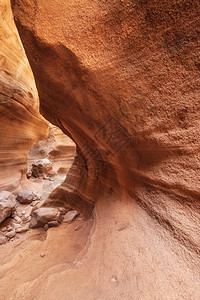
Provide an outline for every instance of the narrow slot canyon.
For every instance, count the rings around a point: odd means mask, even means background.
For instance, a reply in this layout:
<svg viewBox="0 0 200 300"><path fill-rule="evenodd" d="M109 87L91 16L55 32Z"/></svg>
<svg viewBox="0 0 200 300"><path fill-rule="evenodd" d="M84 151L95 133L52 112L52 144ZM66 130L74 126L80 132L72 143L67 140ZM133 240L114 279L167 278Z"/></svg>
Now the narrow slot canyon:
<svg viewBox="0 0 200 300"><path fill-rule="evenodd" d="M100 1L76 0L69 1L57 0L0 0L1 23L0 28L0 189L0 299L13 300L174 300L200 300L200 157L199 46L199 19L200 5L198 0L177 1L129 0Z"/></svg>

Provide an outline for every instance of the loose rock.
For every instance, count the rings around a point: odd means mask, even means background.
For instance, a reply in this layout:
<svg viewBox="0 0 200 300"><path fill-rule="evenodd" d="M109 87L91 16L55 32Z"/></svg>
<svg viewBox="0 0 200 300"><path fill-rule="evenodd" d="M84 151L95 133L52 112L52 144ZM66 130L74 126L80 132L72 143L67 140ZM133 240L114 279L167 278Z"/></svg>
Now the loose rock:
<svg viewBox="0 0 200 300"><path fill-rule="evenodd" d="M51 221L60 221L60 218L61 214L59 210L55 208L46 207L42 207L38 209L33 211L32 214L32 216L30 224L30 228L35 228L42 227L46 224Z"/></svg>
<svg viewBox="0 0 200 300"><path fill-rule="evenodd" d="M31 191L27 190L22 190L24 191L20 191L17 196L16 200L20 202L22 204L30 204L32 201L37 199L37 195Z"/></svg>
<svg viewBox="0 0 200 300"><path fill-rule="evenodd" d="M14 229L13 231L8 232L4 235L8 238L9 238L9 239L14 237L16 233Z"/></svg>
<svg viewBox="0 0 200 300"><path fill-rule="evenodd" d="M59 225L60 224L56 221L51 221L49 222L48 223L48 227L58 227Z"/></svg>
<svg viewBox="0 0 200 300"><path fill-rule="evenodd" d="M30 221L31 217L30 218L29 214L26 214L22 216L21 219L22 221L26 223L26 222Z"/></svg>
<svg viewBox="0 0 200 300"><path fill-rule="evenodd" d="M38 205L40 202L41 201L35 201L30 204L30 205L34 207Z"/></svg>
<svg viewBox="0 0 200 300"><path fill-rule="evenodd" d="M62 215L65 215L67 211L66 208L62 207L60 207L58 208Z"/></svg>
<svg viewBox="0 0 200 300"><path fill-rule="evenodd" d="M68 212L64 217L63 222L66 223L70 224L75 218L79 216L80 213L74 210L72 210Z"/></svg>
<svg viewBox="0 0 200 300"><path fill-rule="evenodd" d="M81 225L80 227L79 225L75 227L74 230L77 231L81 229Z"/></svg>
<svg viewBox="0 0 200 300"><path fill-rule="evenodd" d="M15 230L23 227L19 224L14 224L14 228Z"/></svg>
<svg viewBox="0 0 200 300"><path fill-rule="evenodd" d="M26 231L28 231L29 227L29 225L27 225L20 228L17 228L16 231L16 233L22 233Z"/></svg>
<svg viewBox="0 0 200 300"><path fill-rule="evenodd" d="M46 178L47 175L52 175L53 170L52 168L52 164L49 160L45 158L46 159L41 159L32 164L32 176L38 178L36 177L41 177Z"/></svg>
<svg viewBox="0 0 200 300"><path fill-rule="evenodd" d="M14 210L16 205L15 196L11 193L7 191L3 191L1 192L0 193L0 223L2 223L5 219L11 215Z"/></svg>
<svg viewBox="0 0 200 300"><path fill-rule="evenodd" d="M22 221L20 217L16 215L14 218L14 219L17 223L21 223Z"/></svg>
<svg viewBox="0 0 200 300"><path fill-rule="evenodd" d="M9 232L13 231L13 227L9 225L9 226L6 227L7 232Z"/></svg>

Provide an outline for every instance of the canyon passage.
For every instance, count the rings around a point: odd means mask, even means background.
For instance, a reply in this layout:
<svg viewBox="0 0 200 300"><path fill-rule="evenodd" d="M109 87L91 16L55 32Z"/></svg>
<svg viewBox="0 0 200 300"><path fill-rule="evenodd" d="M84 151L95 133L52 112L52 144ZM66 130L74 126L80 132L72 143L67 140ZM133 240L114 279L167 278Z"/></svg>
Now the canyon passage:
<svg viewBox="0 0 200 300"><path fill-rule="evenodd" d="M200 299L200 160L199 41L199 1L181 1L127 0L101 1L75 0L71 1L47 0L0 0L1 21L0 26L0 181L0 299L25 300L119 300L166 300L196 300Z"/></svg>

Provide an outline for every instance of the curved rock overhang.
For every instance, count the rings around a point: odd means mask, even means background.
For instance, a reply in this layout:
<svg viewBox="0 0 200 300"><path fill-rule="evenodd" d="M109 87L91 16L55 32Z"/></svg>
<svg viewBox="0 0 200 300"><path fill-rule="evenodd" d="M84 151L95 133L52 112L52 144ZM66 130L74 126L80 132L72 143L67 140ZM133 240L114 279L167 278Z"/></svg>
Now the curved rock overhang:
<svg viewBox="0 0 200 300"><path fill-rule="evenodd" d="M127 195L176 238L179 242L199 255L199 202L200 196L199 179L199 117L200 105L199 101L198 24L199 1L111 1L57 1L53 0L47 1L11 0L16 24L34 75L39 94L42 114L52 123L61 128L63 132L70 136L77 145L77 154L73 165L65 182L51 194L45 205L67 205L88 213L97 201L114 192Z"/></svg>

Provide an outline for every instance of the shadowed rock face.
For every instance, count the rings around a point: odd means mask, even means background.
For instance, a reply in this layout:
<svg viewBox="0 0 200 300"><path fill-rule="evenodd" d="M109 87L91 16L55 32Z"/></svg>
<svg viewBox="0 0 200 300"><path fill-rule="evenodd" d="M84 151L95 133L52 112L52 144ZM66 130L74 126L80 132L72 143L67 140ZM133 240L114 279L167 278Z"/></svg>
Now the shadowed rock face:
<svg viewBox="0 0 200 300"><path fill-rule="evenodd" d="M2 21L0 25L0 106L0 127L1 125L0 138L0 190L8 190L14 192L18 190L24 178L25 181L27 155L33 144L46 136L48 128L47 122L42 117L39 113L39 104L38 97L31 69L23 49L14 23L9 1L4 0L0 2L0 12Z"/></svg>
<svg viewBox="0 0 200 300"><path fill-rule="evenodd" d="M56 189L47 201L46 205L66 205L88 213L98 201L95 210L96 230L93 237L93 242L84 261L95 256L95 262L104 261L109 267L99 267L95 274L95 266L90 264L91 278L101 278L101 282L95 283L91 280L91 286L97 285L99 295L96 299L118 299L115 295L127 299L131 299L133 289L135 299L149 299L148 295L162 299L170 298L181 299L195 297L199 295L194 282L199 282L199 275L183 275L188 267L173 270L172 253L192 269L199 268L199 207L200 192L199 181L199 112L200 107L199 98L198 27L199 1L110 1L44 1L12 0L12 4L16 23L35 77L41 103L41 112L49 121L62 129L77 145L77 155L69 175L63 185ZM106 284L107 277L113 279L111 285L117 281L116 295L112 290L112 286ZM131 265L127 266L127 260L136 264L137 256L142 262L133 271ZM127 230L125 235L115 236L116 230L120 231ZM79 272L81 285L80 292L84 290L84 281ZM67 275L72 284L74 274L69 271ZM101 252L103 245L106 249L102 257L94 251ZM75 299L91 299L80 294ZM112 249L116 253L117 261L111 256ZM88 266L81 266L87 274ZM119 270L113 267L119 263ZM142 284L143 290L135 283ZM130 249L136 244L132 254ZM113 194L118 193L117 201ZM166 284L161 284L160 277ZM151 267L143 267L151 263Z"/></svg>

